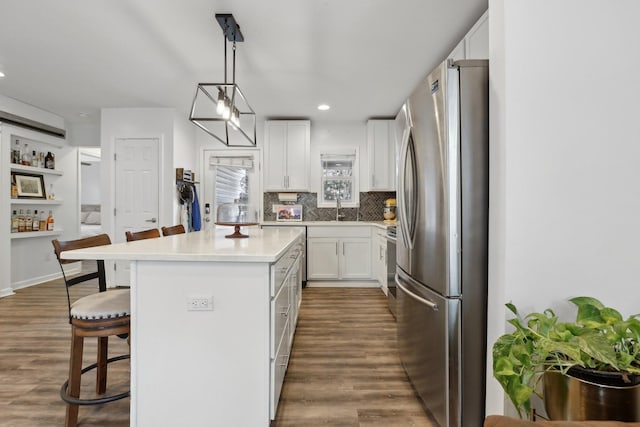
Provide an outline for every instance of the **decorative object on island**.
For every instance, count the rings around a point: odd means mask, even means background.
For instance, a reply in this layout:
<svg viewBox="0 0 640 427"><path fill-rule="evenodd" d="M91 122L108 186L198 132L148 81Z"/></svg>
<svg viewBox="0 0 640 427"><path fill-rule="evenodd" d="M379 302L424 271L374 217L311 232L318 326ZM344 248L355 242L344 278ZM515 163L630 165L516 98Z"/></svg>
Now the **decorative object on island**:
<svg viewBox="0 0 640 427"><path fill-rule="evenodd" d="M540 395L538 384L543 380L545 408L551 419L640 421L640 314L632 315L625 320L619 312L590 297L577 297L569 300L578 307L576 321L562 323L551 309L531 313L522 318L513 304L507 304L507 308L518 317L508 320L515 327L514 331L499 338L493 346L493 373L515 406L520 416L531 413L531 397L534 393Z"/></svg>
<svg viewBox="0 0 640 427"><path fill-rule="evenodd" d="M302 215L303 209L302 205L298 204L294 204L292 205L276 205L276 217L277 221L302 221Z"/></svg>
<svg viewBox="0 0 640 427"><path fill-rule="evenodd" d="M245 41L239 27L232 14L216 14L215 17L222 29L224 42L224 83L199 83L193 101L189 119L200 128L227 146L256 146L256 115L235 81L236 43ZM227 80L227 41L232 43L233 56L232 65L232 79L230 84Z"/></svg>
<svg viewBox="0 0 640 427"><path fill-rule="evenodd" d="M233 203L222 203L217 210L216 225L229 226L234 226L234 233L224 237L229 238L247 238L250 236L240 233L240 227L245 226L258 225L257 210L247 204Z"/></svg>
<svg viewBox="0 0 640 427"><path fill-rule="evenodd" d="M46 196L44 186L44 180L43 175L31 174L20 172L12 172L12 179L14 179L17 187L17 198L25 198L46 199Z"/></svg>

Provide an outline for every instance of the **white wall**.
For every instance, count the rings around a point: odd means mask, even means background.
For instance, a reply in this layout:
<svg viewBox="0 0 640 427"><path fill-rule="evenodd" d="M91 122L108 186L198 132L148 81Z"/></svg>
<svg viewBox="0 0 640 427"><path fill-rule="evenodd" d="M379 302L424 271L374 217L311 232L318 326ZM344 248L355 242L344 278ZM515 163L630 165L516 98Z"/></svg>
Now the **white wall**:
<svg viewBox="0 0 640 427"><path fill-rule="evenodd" d="M81 165L81 191L80 204L101 204L100 179L100 161L96 162L86 162L90 164Z"/></svg>
<svg viewBox="0 0 640 427"><path fill-rule="evenodd" d="M630 0L611 2L572 0L561 2L546 0L519 2L490 0L491 116L491 185L489 346L505 329L506 314L503 304L512 300L524 313L551 307L562 316L573 317L575 312L566 299L579 295L591 295L629 315L638 312L638 278L640 274L637 245L640 240L640 169L639 118L640 81L636 76L640 63L637 47L640 3ZM502 391L488 372L487 414L504 412Z"/></svg>
<svg viewBox="0 0 640 427"><path fill-rule="evenodd" d="M100 125L99 120L94 122L84 123L74 123L69 125L68 128L67 139L71 145L82 147L100 147L101 142L100 139Z"/></svg>
<svg viewBox="0 0 640 427"><path fill-rule="evenodd" d="M173 169L180 167L196 171L196 180L201 182L202 176L198 171L198 164L196 160L198 157L196 139L196 130L204 134L184 116L174 112L174 132L173 163ZM172 207L173 215L172 224L177 224L181 222L180 207L177 197L174 198ZM201 211L202 216L204 206L202 202L201 185L198 185L197 188ZM175 185L175 174L173 172L172 179Z"/></svg>

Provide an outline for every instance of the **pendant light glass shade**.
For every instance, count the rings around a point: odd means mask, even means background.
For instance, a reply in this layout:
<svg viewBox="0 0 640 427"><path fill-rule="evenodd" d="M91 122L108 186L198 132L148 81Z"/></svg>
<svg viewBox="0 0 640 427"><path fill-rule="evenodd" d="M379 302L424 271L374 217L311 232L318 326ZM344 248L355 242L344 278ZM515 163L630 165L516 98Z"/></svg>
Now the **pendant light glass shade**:
<svg viewBox="0 0 640 427"><path fill-rule="evenodd" d="M231 14L216 14L216 19L222 28L225 41L225 54L224 58L225 74L225 83L198 83L193 101L189 119L197 126L227 146L239 147L256 146L256 116L239 87L235 82L235 56L236 42L245 40L238 25ZM226 47L227 40L233 43L233 76L231 84L226 81L227 60Z"/></svg>

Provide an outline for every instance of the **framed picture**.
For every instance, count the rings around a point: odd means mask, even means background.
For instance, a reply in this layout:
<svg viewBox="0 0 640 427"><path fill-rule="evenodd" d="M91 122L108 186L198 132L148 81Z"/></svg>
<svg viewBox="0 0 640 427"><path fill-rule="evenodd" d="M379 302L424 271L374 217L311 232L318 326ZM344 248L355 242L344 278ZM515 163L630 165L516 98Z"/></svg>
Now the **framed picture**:
<svg viewBox="0 0 640 427"><path fill-rule="evenodd" d="M19 172L13 172L12 176L17 186L18 198L25 198L46 199L46 196L43 175L30 174Z"/></svg>
<svg viewBox="0 0 640 427"><path fill-rule="evenodd" d="M277 221L302 221L302 205L276 205L276 217Z"/></svg>

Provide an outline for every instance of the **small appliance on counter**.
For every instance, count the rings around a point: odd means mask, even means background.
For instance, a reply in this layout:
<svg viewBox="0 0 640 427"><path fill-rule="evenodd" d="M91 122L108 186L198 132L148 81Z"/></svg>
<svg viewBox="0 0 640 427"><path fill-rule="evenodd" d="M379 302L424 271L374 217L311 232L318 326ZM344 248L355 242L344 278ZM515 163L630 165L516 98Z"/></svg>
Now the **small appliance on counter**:
<svg viewBox="0 0 640 427"><path fill-rule="evenodd" d="M217 210L216 225L229 226L234 226L234 233L224 237L229 238L247 238L250 236L240 233L240 226L246 226L257 225L259 222L257 218L257 210L249 205L248 204L234 203L222 203Z"/></svg>
<svg viewBox="0 0 640 427"><path fill-rule="evenodd" d="M385 224L395 225L397 223L396 212L396 198L390 198L385 200L385 204L384 211L383 215Z"/></svg>

